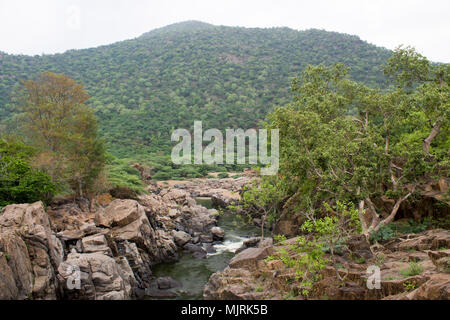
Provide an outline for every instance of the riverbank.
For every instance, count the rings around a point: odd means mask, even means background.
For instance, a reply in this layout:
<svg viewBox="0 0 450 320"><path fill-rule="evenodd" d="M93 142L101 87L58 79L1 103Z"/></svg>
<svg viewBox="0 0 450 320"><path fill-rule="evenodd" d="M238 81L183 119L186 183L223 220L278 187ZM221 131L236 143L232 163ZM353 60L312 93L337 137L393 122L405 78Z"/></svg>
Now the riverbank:
<svg viewBox="0 0 450 320"><path fill-rule="evenodd" d="M308 287L308 293L304 294L305 287L301 287L301 277L292 263L303 256L296 251L297 238L286 240L274 245L248 249L234 257L227 268L212 275L204 291L203 299L216 300L253 300L257 299L296 300L450 300L450 230L435 229L416 234L406 234L382 243L370 246L363 236L349 239L348 246L352 251L343 251L337 255L335 265L329 251L324 257L328 262L320 272L319 278ZM341 279L336 276L336 267Z"/></svg>
<svg viewBox="0 0 450 320"><path fill-rule="evenodd" d="M155 280L153 270L158 264L174 262L180 260L180 251L187 250L198 259L206 257L210 248L224 240L225 233L218 225L218 211L198 205L190 191L173 187L153 189L151 185L148 194L140 196L135 199L115 199L108 195L101 195L90 201L86 199L61 199L46 207L40 202L5 206L0 215L0 288L0 299L94 299L98 300L121 299L141 299L154 294ZM233 193L239 194L239 186L246 184L242 178L237 184L233 180L224 181L224 186L232 186ZM218 189L228 190L224 188L217 188L209 191L205 190L205 194L218 195ZM221 198L229 201L225 193L221 193ZM221 183L220 179L213 182L208 183ZM214 267L211 271L220 270Z"/></svg>
<svg viewBox="0 0 450 320"><path fill-rule="evenodd" d="M168 291L166 297L160 297L164 299L193 299L198 300L203 298L203 290L209 279L213 273L222 271L226 268L238 249L242 247L244 241L260 235L260 228L256 226L239 224L234 214L225 211L218 219L218 225L225 233L224 241L217 241L212 245L209 253L203 258L196 258L187 251L180 251L180 260L170 263L164 263L157 265L153 268L153 276L157 278L162 278L169 277L178 282L180 286ZM196 199L202 206L212 208L212 201L206 197L202 199Z"/></svg>

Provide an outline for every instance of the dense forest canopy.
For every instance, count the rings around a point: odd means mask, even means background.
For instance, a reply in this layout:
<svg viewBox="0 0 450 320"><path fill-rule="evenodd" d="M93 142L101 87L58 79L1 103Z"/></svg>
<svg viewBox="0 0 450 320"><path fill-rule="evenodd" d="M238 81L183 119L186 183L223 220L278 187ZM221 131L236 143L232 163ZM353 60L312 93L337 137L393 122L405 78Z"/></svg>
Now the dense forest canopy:
<svg viewBox="0 0 450 320"><path fill-rule="evenodd" d="M85 85L90 98L86 103L94 109L99 119L99 133L105 139L112 154L121 158L139 154L143 155L160 150L165 154L170 146L170 133L175 128L191 128L194 120L202 120L205 127L223 129L229 127L251 128L257 126L275 106L286 104L290 99L289 87L291 79L301 73L309 63L330 65L341 62L347 65L352 79L366 84L371 87L383 87L387 85L381 68L391 54L389 50L371 45L354 36L319 30L296 31L288 28L274 28L266 29L217 26L191 21L151 31L135 39L90 49L68 51L62 54L35 56L27 56L0 54L0 129L7 130L16 125L11 119L15 113L13 93L20 80L35 79L39 73L48 71L67 75Z"/></svg>

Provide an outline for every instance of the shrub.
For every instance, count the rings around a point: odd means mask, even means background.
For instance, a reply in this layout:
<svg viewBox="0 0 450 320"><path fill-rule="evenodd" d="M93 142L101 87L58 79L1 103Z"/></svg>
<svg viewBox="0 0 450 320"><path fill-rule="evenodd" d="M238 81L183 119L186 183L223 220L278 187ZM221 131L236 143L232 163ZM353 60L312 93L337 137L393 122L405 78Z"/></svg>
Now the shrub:
<svg viewBox="0 0 450 320"><path fill-rule="evenodd" d="M412 219L408 219L407 221L401 221L393 222L387 225L383 226L376 232L372 233L370 239L372 243L386 241L404 234L415 233L420 233L429 229L440 228L448 229L450 222L450 217L435 219L431 217L427 217L419 222Z"/></svg>
<svg viewBox="0 0 450 320"><path fill-rule="evenodd" d="M218 176L219 180L220 179L228 178L229 176L229 174L227 173L219 173Z"/></svg>
<svg viewBox="0 0 450 320"><path fill-rule="evenodd" d="M58 185L52 182L50 177L44 172L33 168L30 163L31 161L31 155L29 147L19 142L8 142L4 140L0 140L0 168L1 172L0 181L0 207L14 203L29 203L41 200L45 202L49 202L59 189Z"/></svg>
<svg viewBox="0 0 450 320"><path fill-rule="evenodd" d="M139 194L139 192L129 187L123 186L117 186L112 189L108 192L115 198L122 199L132 199L136 200Z"/></svg>
<svg viewBox="0 0 450 320"><path fill-rule="evenodd" d="M406 291L412 291L416 289L417 288L416 284L410 281L406 281L403 285L404 286Z"/></svg>
<svg viewBox="0 0 450 320"><path fill-rule="evenodd" d="M138 193L142 193L145 192L144 185L139 172L137 169L131 166L135 161L131 159L118 159L111 155L109 155L107 163L107 184L110 184L108 189L121 188L127 188L133 190Z"/></svg>
<svg viewBox="0 0 450 320"><path fill-rule="evenodd" d="M414 262L410 262L408 268L401 271L402 276L404 277L408 277L415 276L421 274L424 270L418 263Z"/></svg>
<svg viewBox="0 0 450 320"><path fill-rule="evenodd" d="M295 256L290 254L286 248L279 249L276 255L270 256L266 258L266 261L275 260L281 260L287 268L295 268L296 274L296 279L300 281L299 285L300 293L304 296L308 296L312 286L316 281L320 280L320 272L325 266L328 261L327 259L323 258L324 252L322 244L316 241L309 241L304 237L300 236L295 244L289 246L289 249L295 252Z"/></svg>

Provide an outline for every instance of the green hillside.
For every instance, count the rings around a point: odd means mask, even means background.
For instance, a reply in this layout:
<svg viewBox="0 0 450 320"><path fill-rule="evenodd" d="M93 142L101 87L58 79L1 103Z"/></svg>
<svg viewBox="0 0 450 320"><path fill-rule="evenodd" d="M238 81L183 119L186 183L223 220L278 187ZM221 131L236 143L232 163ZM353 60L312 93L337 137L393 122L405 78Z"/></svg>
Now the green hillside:
<svg viewBox="0 0 450 320"><path fill-rule="evenodd" d="M366 43L355 36L319 30L296 31L288 28L274 28L266 29L216 26L192 21L172 25L146 33L138 38L90 49L68 51L62 54L35 56L22 56L0 53L0 114L3 130L9 130L15 123L10 119L14 112L11 101L11 94L20 79L34 78L37 73L44 71L63 73L83 83L91 96L89 103L95 110L100 122L100 132L107 142L110 152L120 157L167 150L170 145L170 133L175 128L191 128L194 120L204 120L204 127L235 127L248 128L257 126L274 107L292 101L289 91L291 79L302 71L309 64L331 64L342 62L349 66L351 77L372 87L384 86L385 82L381 70L391 51Z"/></svg>

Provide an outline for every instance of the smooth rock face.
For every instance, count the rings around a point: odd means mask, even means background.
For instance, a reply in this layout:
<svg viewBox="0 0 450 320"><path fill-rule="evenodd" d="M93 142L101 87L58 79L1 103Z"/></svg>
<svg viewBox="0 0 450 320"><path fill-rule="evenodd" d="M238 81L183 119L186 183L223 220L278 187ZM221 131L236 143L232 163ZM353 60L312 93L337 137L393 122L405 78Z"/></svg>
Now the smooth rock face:
<svg viewBox="0 0 450 320"><path fill-rule="evenodd" d="M117 199L112 202L106 207L104 211L99 212L96 217L96 225L104 227L116 227L114 226L122 227L128 225L136 220L141 217L144 212L142 206L140 206L138 202L134 200L125 200Z"/></svg>
<svg viewBox="0 0 450 320"><path fill-rule="evenodd" d="M148 254L150 260L149 263L153 264L165 261L173 261L177 259L177 248L171 237L162 230L155 230L151 224L145 212L144 207L134 200L115 200L106 207L104 211L99 213L96 220L98 225L108 225L112 226L111 234L114 239L121 241L125 241L134 242L137 246Z"/></svg>

